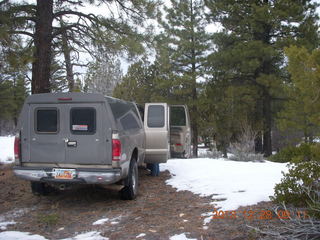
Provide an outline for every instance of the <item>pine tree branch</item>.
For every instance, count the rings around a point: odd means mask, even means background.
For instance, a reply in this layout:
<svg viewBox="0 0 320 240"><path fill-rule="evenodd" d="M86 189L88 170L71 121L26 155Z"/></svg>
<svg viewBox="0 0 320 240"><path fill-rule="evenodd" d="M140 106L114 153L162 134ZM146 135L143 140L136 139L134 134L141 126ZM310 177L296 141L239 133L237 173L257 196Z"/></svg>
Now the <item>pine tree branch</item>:
<svg viewBox="0 0 320 240"><path fill-rule="evenodd" d="M36 11L36 6L34 5L28 4L24 4L26 5L16 5L12 6L9 10L9 12L13 12L15 13L20 12L24 12L29 14L33 16L35 15Z"/></svg>
<svg viewBox="0 0 320 240"><path fill-rule="evenodd" d="M127 15L131 15L129 14L130 12L135 14L141 18L142 19L144 19L144 16L140 13L139 12L134 10L134 9L126 7L122 0L116 0L116 1L120 6L126 13Z"/></svg>
<svg viewBox="0 0 320 240"><path fill-rule="evenodd" d="M0 2L0 6L9 2L9 0L3 0Z"/></svg>
<svg viewBox="0 0 320 240"><path fill-rule="evenodd" d="M85 18L91 21L92 22L101 23L101 22L98 17L93 14L85 14L80 12L69 10L63 10L65 11L61 11L54 13L53 17L56 18L63 17L61 16L68 15L74 15Z"/></svg>
<svg viewBox="0 0 320 240"><path fill-rule="evenodd" d="M16 16L18 17L14 17L14 20L15 22L21 20L26 20L29 21L27 20L31 21L36 22L36 18L35 17L25 16Z"/></svg>
<svg viewBox="0 0 320 240"><path fill-rule="evenodd" d="M34 38L34 34L30 33L31 32L21 31L9 31L10 34L20 34L28 36L32 38Z"/></svg>

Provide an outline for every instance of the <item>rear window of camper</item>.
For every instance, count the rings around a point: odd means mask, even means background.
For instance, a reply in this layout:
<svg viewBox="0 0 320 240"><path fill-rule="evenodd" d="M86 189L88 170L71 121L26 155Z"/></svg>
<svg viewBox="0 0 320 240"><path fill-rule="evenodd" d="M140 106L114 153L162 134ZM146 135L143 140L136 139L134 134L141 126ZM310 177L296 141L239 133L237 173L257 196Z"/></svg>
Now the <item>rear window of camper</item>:
<svg viewBox="0 0 320 240"><path fill-rule="evenodd" d="M94 108L72 108L70 113L71 115L70 120L71 118L71 132L75 134L91 134L95 133L96 127L96 112Z"/></svg>
<svg viewBox="0 0 320 240"><path fill-rule="evenodd" d="M58 113L57 109L37 109L36 112L36 131L39 133L57 133L58 129Z"/></svg>

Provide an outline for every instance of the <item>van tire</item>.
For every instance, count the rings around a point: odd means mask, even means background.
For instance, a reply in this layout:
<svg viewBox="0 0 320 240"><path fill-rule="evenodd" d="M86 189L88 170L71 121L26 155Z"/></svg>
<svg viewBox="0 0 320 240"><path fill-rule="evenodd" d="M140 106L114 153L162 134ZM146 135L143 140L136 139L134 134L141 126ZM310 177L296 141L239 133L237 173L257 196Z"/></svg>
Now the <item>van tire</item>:
<svg viewBox="0 0 320 240"><path fill-rule="evenodd" d="M129 172L127 177L124 181L124 185L125 185L120 191L120 193L121 199L126 200L131 200L135 199L138 193L138 168L136 160L133 156L130 163Z"/></svg>
<svg viewBox="0 0 320 240"><path fill-rule="evenodd" d="M41 196L45 196L52 192L53 192L53 188L49 186L42 182L37 182L31 181L31 189L33 194L36 195Z"/></svg>

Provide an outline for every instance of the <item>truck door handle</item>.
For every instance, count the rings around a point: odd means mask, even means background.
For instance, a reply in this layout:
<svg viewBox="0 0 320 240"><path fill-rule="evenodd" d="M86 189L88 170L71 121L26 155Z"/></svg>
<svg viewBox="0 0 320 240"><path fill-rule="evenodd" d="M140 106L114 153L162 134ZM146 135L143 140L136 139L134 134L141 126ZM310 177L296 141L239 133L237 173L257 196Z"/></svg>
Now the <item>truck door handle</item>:
<svg viewBox="0 0 320 240"><path fill-rule="evenodd" d="M77 145L77 141L68 141L67 144L68 147L76 147Z"/></svg>

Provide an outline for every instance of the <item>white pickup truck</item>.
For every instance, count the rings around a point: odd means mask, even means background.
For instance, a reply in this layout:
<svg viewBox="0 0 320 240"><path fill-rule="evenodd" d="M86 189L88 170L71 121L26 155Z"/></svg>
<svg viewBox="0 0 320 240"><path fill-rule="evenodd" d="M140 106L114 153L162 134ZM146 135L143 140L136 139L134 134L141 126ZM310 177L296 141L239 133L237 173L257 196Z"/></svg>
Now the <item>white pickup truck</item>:
<svg viewBox="0 0 320 240"><path fill-rule="evenodd" d="M100 94L78 93L32 94L26 100L20 115L18 126L19 132L15 140L15 153L16 165L13 170L16 176L30 181L33 193L47 195L54 187L62 190L75 184L105 184L122 183L123 187L120 193L123 199L134 199L138 193L138 165L144 163L165 163L170 156L170 148L172 155L186 157L191 154L190 145L191 140L190 123L187 107L183 105L177 105L169 106L165 103L146 103L144 109L142 117L136 104L110 97L106 97Z"/></svg>

